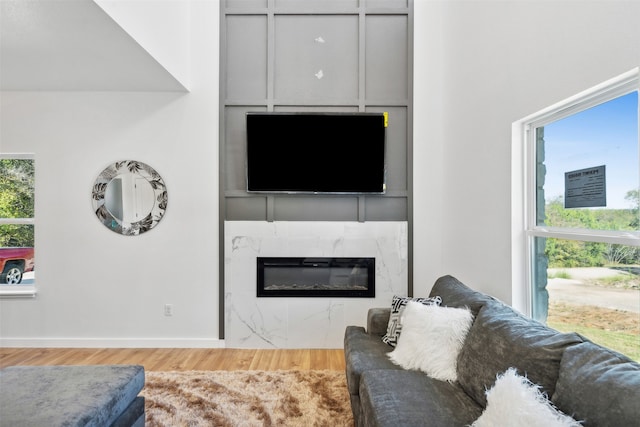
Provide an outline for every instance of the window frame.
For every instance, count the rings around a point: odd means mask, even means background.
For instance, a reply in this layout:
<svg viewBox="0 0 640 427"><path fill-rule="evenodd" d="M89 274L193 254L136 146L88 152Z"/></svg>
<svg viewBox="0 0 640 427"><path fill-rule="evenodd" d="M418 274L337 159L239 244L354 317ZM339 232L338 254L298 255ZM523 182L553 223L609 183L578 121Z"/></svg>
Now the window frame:
<svg viewBox="0 0 640 427"><path fill-rule="evenodd" d="M35 297L37 293L35 281L33 285L0 285L0 298L25 297ZM0 225L8 224L19 225L32 225L35 229L35 208L34 210L34 216L30 218L0 218ZM0 159L18 159L31 160L35 163L35 153L0 153ZM34 185L34 206L35 204L35 187ZM34 240L34 251L36 251L36 243Z"/></svg>
<svg viewBox="0 0 640 427"><path fill-rule="evenodd" d="M532 316L533 312L534 273L535 259L534 242L537 237L617 244L640 247L640 232L625 230L601 230L555 227L536 224L537 199L536 182L536 129L621 96L640 90L640 66L548 107L513 123L512 129L512 302L515 308L528 316ZM640 131L638 144L640 148Z"/></svg>

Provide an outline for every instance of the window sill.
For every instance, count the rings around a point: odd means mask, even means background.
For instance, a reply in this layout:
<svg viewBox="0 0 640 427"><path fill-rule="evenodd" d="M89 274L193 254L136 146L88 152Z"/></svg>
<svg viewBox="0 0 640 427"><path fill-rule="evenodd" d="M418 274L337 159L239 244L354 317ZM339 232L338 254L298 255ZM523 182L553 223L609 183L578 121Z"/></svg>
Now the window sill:
<svg viewBox="0 0 640 427"><path fill-rule="evenodd" d="M11 298L35 298L37 292L34 286L3 286L0 290L0 299Z"/></svg>

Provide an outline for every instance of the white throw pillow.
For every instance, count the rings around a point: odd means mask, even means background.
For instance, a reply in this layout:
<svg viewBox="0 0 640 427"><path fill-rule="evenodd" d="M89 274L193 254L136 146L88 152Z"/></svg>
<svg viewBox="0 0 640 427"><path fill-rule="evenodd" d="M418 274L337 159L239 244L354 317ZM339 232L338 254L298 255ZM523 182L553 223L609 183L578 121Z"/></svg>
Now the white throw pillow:
<svg viewBox="0 0 640 427"><path fill-rule="evenodd" d="M386 334L382 337L382 341L394 347L396 346L399 337L401 333L402 326L400 320L400 319L408 301L414 301L419 302L425 305L440 305L442 301L440 296L430 297L417 297L413 298L394 295L392 299L391 309Z"/></svg>
<svg viewBox="0 0 640 427"><path fill-rule="evenodd" d="M487 406L481 416L470 427L493 427L498 426L521 427L579 427L581 424L558 410L549 402L538 386L532 383L526 378L518 375L515 368L511 368L498 377L494 386L486 392L487 400Z"/></svg>
<svg viewBox="0 0 640 427"><path fill-rule="evenodd" d="M433 378L445 381L457 381L457 357L463 344L468 331L473 321L473 316L468 308L462 308L442 307L434 305L424 305L409 300L401 318L402 330L395 350L388 354L390 359L396 364L406 369L420 370Z"/></svg>

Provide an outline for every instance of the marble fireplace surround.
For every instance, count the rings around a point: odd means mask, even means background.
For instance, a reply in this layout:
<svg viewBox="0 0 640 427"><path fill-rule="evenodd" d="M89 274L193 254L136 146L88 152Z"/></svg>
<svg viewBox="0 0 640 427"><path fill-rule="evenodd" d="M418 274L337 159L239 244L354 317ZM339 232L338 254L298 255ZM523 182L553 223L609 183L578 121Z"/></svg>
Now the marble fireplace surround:
<svg viewBox="0 0 640 427"><path fill-rule="evenodd" d="M364 325L367 310L371 307L390 305L393 294L406 295L408 279L408 228L406 222L288 222L226 221L225 229L225 346L229 348L342 348L344 332L346 325ZM257 276L256 257L376 257L375 281L376 298L302 297L276 297L260 298L256 296Z"/></svg>

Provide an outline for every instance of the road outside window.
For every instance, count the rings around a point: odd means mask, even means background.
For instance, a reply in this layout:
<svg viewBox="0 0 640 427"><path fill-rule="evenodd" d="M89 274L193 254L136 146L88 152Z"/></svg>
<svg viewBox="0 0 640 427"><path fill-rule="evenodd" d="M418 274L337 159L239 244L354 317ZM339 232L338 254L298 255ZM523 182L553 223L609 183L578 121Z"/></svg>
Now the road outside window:
<svg viewBox="0 0 640 427"><path fill-rule="evenodd" d="M558 239L547 239L547 246L551 255L550 266L547 271L548 313L546 321L548 325L563 332L575 331L602 345L618 351L636 360L640 360L640 285L639 248L628 246L597 243L601 248L594 248L585 243ZM568 252L585 255L584 262L577 264L571 264L554 257L553 251L557 251L563 247L573 248ZM585 251L591 251L604 259L592 261Z"/></svg>

